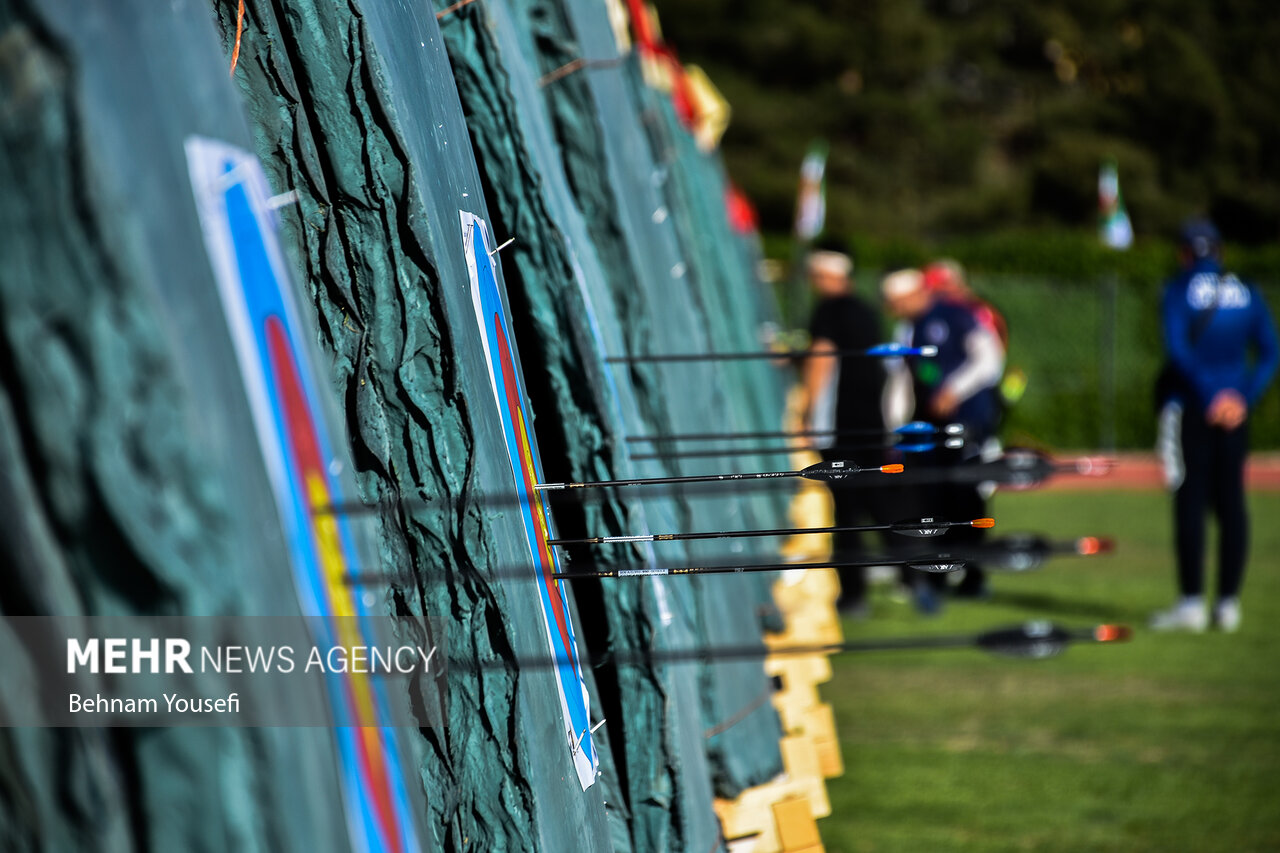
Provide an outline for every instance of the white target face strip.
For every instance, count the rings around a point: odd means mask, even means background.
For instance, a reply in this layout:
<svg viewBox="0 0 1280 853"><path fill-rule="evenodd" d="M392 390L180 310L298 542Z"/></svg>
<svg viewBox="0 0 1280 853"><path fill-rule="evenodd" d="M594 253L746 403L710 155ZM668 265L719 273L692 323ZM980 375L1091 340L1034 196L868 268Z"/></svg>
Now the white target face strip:
<svg viewBox="0 0 1280 853"><path fill-rule="evenodd" d="M552 668L557 682L564 731L580 784L584 790L594 783L598 761L589 722L589 695L583 680L564 588L553 576L560 568L557 554L546 542L551 538L546 499L533 488L541 481L541 469L532 432L528 403L520 374L506 309L500 294L491 259L492 248L484 220L460 210L460 221L474 310L486 358L488 374L519 501L521 516L536 582L551 659L562 662Z"/></svg>

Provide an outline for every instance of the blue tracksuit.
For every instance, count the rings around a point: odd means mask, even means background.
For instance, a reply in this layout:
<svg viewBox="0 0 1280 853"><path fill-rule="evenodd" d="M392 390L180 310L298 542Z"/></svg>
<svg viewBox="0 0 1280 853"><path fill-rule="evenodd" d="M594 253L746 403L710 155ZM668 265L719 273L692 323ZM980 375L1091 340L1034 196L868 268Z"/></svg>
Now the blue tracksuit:
<svg viewBox="0 0 1280 853"><path fill-rule="evenodd" d="M1184 597L1198 597L1204 593L1204 515L1212 505L1220 524L1218 598L1233 598L1239 594L1244 574L1249 532L1247 508L1244 497L1244 464L1247 451L1247 424L1232 430L1208 426L1205 415L1210 403L1219 392L1233 388L1253 407L1276 371L1280 355L1274 323L1258 289L1223 271L1216 259L1201 259L1167 283L1162 302L1162 317L1167 354L1182 378L1182 389L1174 393L1184 405L1179 436L1185 476L1175 495L1175 534L1179 590ZM1256 347L1256 361L1250 362L1250 347Z"/></svg>
<svg viewBox="0 0 1280 853"><path fill-rule="evenodd" d="M1280 349L1274 324L1267 307L1256 287L1223 270L1216 260L1208 258L1183 271L1166 284L1162 302L1162 319L1166 351L1188 387L1183 392L1193 395L1183 403L1196 404L1203 412L1218 392L1229 388L1238 391L1252 408L1280 365ZM1257 361L1251 365L1249 359L1250 344L1257 347ZM1195 344L1191 340L1193 330L1198 330ZM1204 312L1211 310L1214 314L1206 320Z"/></svg>

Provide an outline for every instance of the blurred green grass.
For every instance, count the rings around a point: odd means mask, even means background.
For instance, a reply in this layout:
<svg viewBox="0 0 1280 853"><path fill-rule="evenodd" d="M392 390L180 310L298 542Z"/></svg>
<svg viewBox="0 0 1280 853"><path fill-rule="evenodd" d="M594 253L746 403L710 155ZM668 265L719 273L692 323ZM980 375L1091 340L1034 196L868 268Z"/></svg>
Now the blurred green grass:
<svg viewBox="0 0 1280 853"><path fill-rule="evenodd" d="M1242 628L1238 634L1158 635L1145 629L1147 616L1174 599L1169 498L1160 492L1061 492L999 494L992 509L1000 532L1043 531L1057 538L1112 534L1119 544L1113 556L1056 559L1034 573L994 575L989 602L949 602L941 617L923 618L885 586L874 587L870 620L844 623L847 638L928 633L959 633L1041 617L1078 627L1104 621L1130 623L1137 633L1128 645L1073 647L1061 658L1037 662L994 658L969 650L851 655L833 659L835 676L821 691L834 708L847 772L828 784L834 814L818 824L828 851L1280 851L1280 642L1280 494L1251 494L1253 537Z"/></svg>

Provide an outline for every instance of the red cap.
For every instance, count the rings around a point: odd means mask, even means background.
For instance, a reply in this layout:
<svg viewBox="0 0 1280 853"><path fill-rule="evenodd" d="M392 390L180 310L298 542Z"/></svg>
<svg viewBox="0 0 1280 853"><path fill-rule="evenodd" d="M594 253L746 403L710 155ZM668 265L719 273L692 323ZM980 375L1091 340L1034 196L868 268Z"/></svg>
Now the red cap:
<svg viewBox="0 0 1280 853"><path fill-rule="evenodd" d="M963 274L959 265L954 262L944 261L936 261L926 266L923 270L923 279L925 288L931 291L947 291L959 286L964 287Z"/></svg>

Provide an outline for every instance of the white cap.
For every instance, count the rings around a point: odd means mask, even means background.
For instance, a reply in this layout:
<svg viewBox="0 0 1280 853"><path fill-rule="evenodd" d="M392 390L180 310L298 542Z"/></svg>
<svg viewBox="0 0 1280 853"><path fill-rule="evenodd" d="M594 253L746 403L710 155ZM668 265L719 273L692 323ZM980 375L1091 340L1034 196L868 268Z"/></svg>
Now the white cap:
<svg viewBox="0 0 1280 853"><path fill-rule="evenodd" d="M881 291L885 299L891 300L910 295L924 288L924 276L919 270L911 269L905 269L890 274L884 278L881 284Z"/></svg>
<svg viewBox="0 0 1280 853"><path fill-rule="evenodd" d="M839 252L823 250L810 253L807 259L808 270L812 273L824 273L841 277L848 277L853 271L853 262L849 256Z"/></svg>

